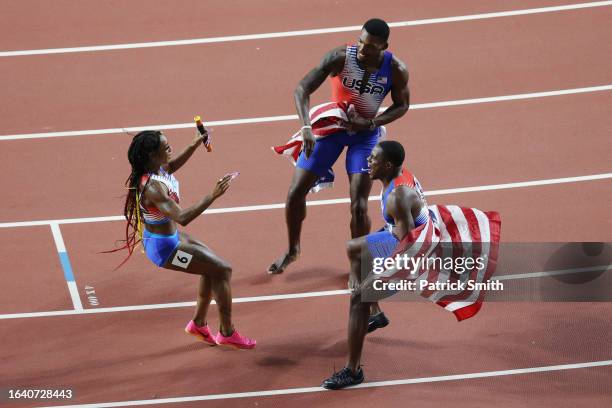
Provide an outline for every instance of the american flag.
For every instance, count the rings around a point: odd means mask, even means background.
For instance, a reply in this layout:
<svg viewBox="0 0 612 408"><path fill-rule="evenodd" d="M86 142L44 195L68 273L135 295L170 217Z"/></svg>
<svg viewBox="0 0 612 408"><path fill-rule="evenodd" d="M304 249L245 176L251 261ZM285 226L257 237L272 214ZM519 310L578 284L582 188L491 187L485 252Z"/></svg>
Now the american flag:
<svg viewBox="0 0 612 408"><path fill-rule="evenodd" d="M334 133L347 128L348 120L348 116L349 104L342 102L338 103L334 102L330 102L313 107L310 111L310 117L313 134L317 140ZM303 143L302 135L300 130L293 135L284 145L271 147L278 155L285 155L290 157L295 164L299 156Z"/></svg>
<svg viewBox="0 0 612 408"><path fill-rule="evenodd" d="M486 282L493 276L497 263L501 224L501 220L498 212L486 212L473 208L466 208L453 205L444 206L432 204L429 208L434 215L428 222L413 230L401 240L392 256L405 255L416 258L425 257L433 258L437 257L445 259L462 257L475 259L481 256L484 260L482 269L476 267L462 273L442 268L428 268L421 264L420 269L410 272L393 268L385 270L380 276L386 280L409 279L418 282L424 280L431 283L461 282L465 283L469 280L480 283ZM459 322L475 315L481 308L486 293L481 290L445 291L425 289L418 291L421 296L453 313Z"/></svg>
<svg viewBox="0 0 612 408"><path fill-rule="evenodd" d="M311 122L312 132L316 140L323 138L339 131L347 129L349 121L349 117L354 111L355 107L345 102L328 102L314 107L309 111ZM302 148L303 141L300 129L283 145L272 147L272 150L278 154L288 157L295 166ZM322 176L315 184L311 191L315 193L325 188L332 187L334 179L334 171L330 168L325 176ZM380 139L384 139L386 132L384 126L379 126Z"/></svg>

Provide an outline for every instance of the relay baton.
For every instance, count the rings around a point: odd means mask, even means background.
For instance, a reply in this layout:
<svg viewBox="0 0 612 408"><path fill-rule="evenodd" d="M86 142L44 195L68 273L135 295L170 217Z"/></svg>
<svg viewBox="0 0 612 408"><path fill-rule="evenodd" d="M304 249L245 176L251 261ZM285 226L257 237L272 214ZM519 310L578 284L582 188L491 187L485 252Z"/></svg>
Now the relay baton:
<svg viewBox="0 0 612 408"><path fill-rule="evenodd" d="M212 151L212 147L211 142L209 137L210 137L203 124L200 116L195 116L194 119L197 129L202 136L204 136L203 143L209 153Z"/></svg>

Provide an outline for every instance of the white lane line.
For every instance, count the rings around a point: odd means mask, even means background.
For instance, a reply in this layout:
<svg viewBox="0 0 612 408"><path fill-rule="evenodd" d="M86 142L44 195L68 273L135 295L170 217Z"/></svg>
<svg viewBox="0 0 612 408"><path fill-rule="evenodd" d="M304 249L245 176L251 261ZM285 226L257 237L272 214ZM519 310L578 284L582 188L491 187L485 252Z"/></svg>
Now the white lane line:
<svg viewBox="0 0 612 408"><path fill-rule="evenodd" d="M466 99L410 105L410 110L426 109L507 101L529 99L587 93L599 92L612 90L612 84L595 86L528 93ZM87 136L109 134L120 134L128 132L137 132L150 129L165 130L194 128L193 122L186 123L149 125L133 127L83 130L4 135L0 135L0 141L18 140L44 138ZM298 115L283 115L277 116L208 121L205 124L210 127L262 123L297 120ZM387 108L383 107L381 111Z"/></svg>
<svg viewBox="0 0 612 408"><path fill-rule="evenodd" d="M550 372L608 366L612 365L612 360L603 360L588 362L556 365L502 370L438 376L370 382L360 384L344 391L349 392L354 389L407 385L475 379ZM56 405L52 407L75 408L102 408L166 404L199 401L221 400L258 397L313 393L328 391L320 387L310 387L255 391L249 392L205 395L155 399L73 405Z"/></svg>
<svg viewBox="0 0 612 408"><path fill-rule="evenodd" d="M78 288L76 284L68 254L66 250L62 234L58 223L51 223L50 226L62 268L73 305L74 311L80 312L84 310L80 299Z"/></svg>
<svg viewBox="0 0 612 408"><path fill-rule="evenodd" d="M47 317L77 315L110 313L165 309L175 308L192 307L196 305L196 301L189 301L185 302L180 302L152 304L110 307L102 308L94 308L78 310L67 310L39 312L0 314L0 320L26 318ZM297 293L234 298L232 303L247 303L267 301L298 299L344 295L350 294L346 288L342 290L335 290ZM612 265L600 265L600 266L528 273L524 273L509 275L495 276L493 280L505 281L523 279L541 278L542 277L610 270L612 269ZM213 299L212 304L217 304Z"/></svg>
<svg viewBox="0 0 612 408"><path fill-rule="evenodd" d="M600 271L605 271L612 270L612 265L602 265L598 266L567 269L565 270L549 271L528 273L498 276L493 278L493 280L505 281L506 280L527 279L545 277L549 277L569 274L578 273L586 273Z"/></svg>
<svg viewBox="0 0 612 408"><path fill-rule="evenodd" d="M119 134L129 132L136 132L153 129L158 130L167 130L193 128L195 123L189 122L187 123L168 124L156 125L147 125L135 127L99 129L89 130L69 131L49 132L25 134L6 135L0 136L0 141L9 140L17 140L39 138L70 137L89 135L114 134ZM296 115L284 115L280 116L275 116L251 118L210 121L205 122L207 127L247 124L294 120L299 117Z"/></svg>
<svg viewBox="0 0 612 408"><path fill-rule="evenodd" d="M67 284L74 309L78 312L82 310L84 310L81 302L77 285L75 281L67 281Z"/></svg>
<svg viewBox="0 0 612 408"><path fill-rule="evenodd" d="M56 248L58 253L66 252L65 245L58 223L50 223L50 226Z"/></svg>
<svg viewBox="0 0 612 408"><path fill-rule="evenodd" d="M571 177L538 180L488 185L437 190L431 190L425 193L427 197L442 195L498 190L570 183L601 180L612 178L612 173L604 173L599 174ZM12 228L23 227L44 226L52 224L75 224L99 222L103 222L122 221L126 219L122 216L106 216L102 217L93 217L64 219L29 221L0 223L0 228ZM229 213L283 209L286 205L283 203L220 208L206 210L202 215ZM350 198L338 198L340 199L316 200L306 202L307 206L317 206L324 205L345 204L350 203ZM380 195L368 197L369 201L376 201L380 200Z"/></svg>
<svg viewBox="0 0 612 408"><path fill-rule="evenodd" d="M123 312L142 311L188 307L192 307L196 305L196 301L190 301L186 302L181 302L153 304L99 308L94 308L78 310L65 310L41 312L18 313L6 314L0 314L0 320L26 318L47 317L77 315L97 314ZM326 291L298 293L235 298L231 301L234 303L247 303L256 302L307 298L318 297L332 296L349 294L349 290L332 290ZM214 300L210 303L216 304Z"/></svg>
<svg viewBox="0 0 612 408"><path fill-rule="evenodd" d="M266 39L326 34L356 31L361 30L361 25L303 30L244 35L164 41L119 44L60 48L7 51L0 52L0 57L8 57L72 53L131 49L190 45ZM396 22L388 23L391 28L456 22L535 14L574 10L608 6L612 5L612 1L592 2L545 7L457 16Z"/></svg>

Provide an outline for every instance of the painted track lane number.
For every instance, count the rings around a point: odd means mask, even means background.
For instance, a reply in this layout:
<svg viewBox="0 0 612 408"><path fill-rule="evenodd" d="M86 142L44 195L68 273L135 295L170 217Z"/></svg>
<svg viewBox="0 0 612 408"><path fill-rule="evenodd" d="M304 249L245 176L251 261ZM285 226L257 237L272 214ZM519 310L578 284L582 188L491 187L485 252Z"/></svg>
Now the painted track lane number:
<svg viewBox="0 0 612 408"><path fill-rule="evenodd" d="M193 255L187 253L180 250L177 250L177 251L172 262L173 265L186 269L189 265L192 259Z"/></svg>
<svg viewBox="0 0 612 408"><path fill-rule="evenodd" d="M95 288L91 286L87 285L85 287L85 293L89 302L91 306L99 306L99 300L95 291Z"/></svg>

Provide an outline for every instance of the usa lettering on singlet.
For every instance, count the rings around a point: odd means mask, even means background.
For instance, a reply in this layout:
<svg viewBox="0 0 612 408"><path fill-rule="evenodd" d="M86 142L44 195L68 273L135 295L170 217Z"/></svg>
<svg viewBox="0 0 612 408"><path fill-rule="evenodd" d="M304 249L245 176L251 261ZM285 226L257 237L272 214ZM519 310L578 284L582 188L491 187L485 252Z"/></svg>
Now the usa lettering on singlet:
<svg viewBox="0 0 612 408"><path fill-rule="evenodd" d="M357 57L358 49L357 45L349 45L346 49L346 56L343 70L336 76L332 78L332 98L334 102L347 102L355 106L355 109L360 116L370 119L375 117L385 97L391 88L391 69L392 53L388 51L384 51L384 56L382 64L378 71L371 73L366 84L363 87L364 92L360 94L360 89L362 88L362 80L364 76L364 69L360 67Z"/></svg>
<svg viewBox="0 0 612 408"><path fill-rule="evenodd" d="M162 169L160 169L160 174L150 173L142 177L141 182L141 186L143 189L148 180L155 180L161 182L168 190L169 197L178 204L180 200L179 187L179 182L172 174L168 173ZM145 207L142 202L142 197L141 195L140 204L142 213L145 223L152 224L162 224L170 221L171 220L163 215L155 206Z"/></svg>

